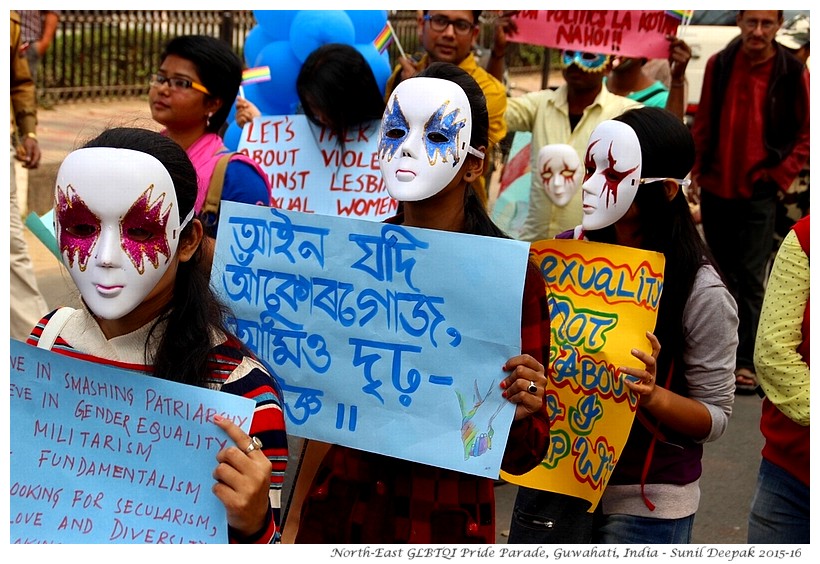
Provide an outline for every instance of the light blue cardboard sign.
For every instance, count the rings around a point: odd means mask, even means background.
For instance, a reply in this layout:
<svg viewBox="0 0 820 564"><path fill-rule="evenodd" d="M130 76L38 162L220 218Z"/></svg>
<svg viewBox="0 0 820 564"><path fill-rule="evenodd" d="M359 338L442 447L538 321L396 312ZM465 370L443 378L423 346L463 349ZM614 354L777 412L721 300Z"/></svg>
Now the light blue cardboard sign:
<svg viewBox="0 0 820 564"><path fill-rule="evenodd" d="M532 178L530 168L529 155L532 138L532 133L517 131L514 136L508 160L501 177L500 192L491 209L491 217L496 224L509 235L515 238L519 238L528 214Z"/></svg>
<svg viewBox="0 0 820 564"><path fill-rule="evenodd" d="M486 477L497 477L515 407L501 396L500 381L507 376L501 366L520 351L521 303L529 245L523 242L279 210L224 201L215 252L226 263L224 269L213 273L211 282L237 316L236 334L265 360L277 374L284 388L287 433Z"/></svg>
<svg viewBox="0 0 820 564"><path fill-rule="evenodd" d="M397 202L389 196L380 172L377 147L380 121L376 120L350 128L342 145L337 137L328 129L312 124L305 115L260 116L244 126L237 149L256 161L269 175L275 207L291 211L376 220L380 221L396 214Z"/></svg>
<svg viewBox="0 0 820 564"><path fill-rule="evenodd" d="M211 491L217 452L231 440L212 420L214 413L230 418L248 432L255 403L247 398L162 380L117 368L67 357L11 339L10 348L10 539L11 543L227 543L227 522L225 508Z"/></svg>
<svg viewBox="0 0 820 564"><path fill-rule="evenodd" d="M41 217L34 212L30 212L25 221L26 225L32 232L48 249L61 263L62 261L54 229L54 210L53 208Z"/></svg>

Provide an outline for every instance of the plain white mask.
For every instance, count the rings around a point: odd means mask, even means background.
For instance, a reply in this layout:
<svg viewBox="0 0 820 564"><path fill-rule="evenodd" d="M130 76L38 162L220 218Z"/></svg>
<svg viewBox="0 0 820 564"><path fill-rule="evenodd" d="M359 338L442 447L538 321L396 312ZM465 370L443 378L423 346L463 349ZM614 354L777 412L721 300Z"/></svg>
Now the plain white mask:
<svg viewBox="0 0 820 564"><path fill-rule="evenodd" d="M402 81L389 98L381 124L378 149L380 167L389 195L399 201L419 201L429 198L442 190L451 182L463 165L468 153L483 158L483 154L469 146L472 129L471 109L465 92L454 82L442 79L423 77L417 77Z"/></svg>
<svg viewBox="0 0 820 564"><path fill-rule="evenodd" d="M55 193L55 231L63 261L89 309L97 316L104 319L119 319L138 307L154 288L167 270L176 252L181 231L191 218L190 213L181 224L174 184L168 172L159 160L143 152L127 149L99 147L79 149L67 155L58 172Z"/></svg>
<svg viewBox="0 0 820 564"><path fill-rule="evenodd" d="M547 195L556 206L565 207L571 200L581 186L584 173L579 156L572 146L564 144L550 144L541 148L538 154L537 165L544 189Z"/></svg>
<svg viewBox="0 0 820 564"><path fill-rule="evenodd" d="M641 176L642 157L640 143L634 130L626 124L618 121L608 120L599 124L591 134L584 159L586 171L583 186L583 214L582 225L585 230L596 230L612 225L624 216L632 204L637 193Z"/></svg>

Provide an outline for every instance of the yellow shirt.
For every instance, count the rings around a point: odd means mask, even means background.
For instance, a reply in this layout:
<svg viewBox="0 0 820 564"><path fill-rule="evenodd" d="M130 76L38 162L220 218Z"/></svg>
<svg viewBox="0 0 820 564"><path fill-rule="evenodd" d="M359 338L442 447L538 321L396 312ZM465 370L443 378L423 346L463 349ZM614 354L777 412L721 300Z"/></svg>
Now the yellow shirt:
<svg viewBox="0 0 820 564"><path fill-rule="evenodd" d="M785 415L800 425L810 425L810 369L797 350L803 341L802 325L806 304L809 298L810 286L809 258L803 250L794 231L789 231L777 253L768 281L757 332L754 354L756 376L768 399Z"/></svg>
<svg viewBox="0 0 820 564"><path fill-rule="evenodd" d="M530 166L531 176L531 187L528 213L518 239L532 242L552 238L559 233L572 229L581 223L583 214L582 193L580 189L565 207L554 206L543 188L540 175L536 173L538 152L544 145L557 143L568 144L574 148L583 162L589 138L595 127L603 121L611 119L632 108L642 107L641 103L610 93L603 87L593 103L587 107L573 131L570 127L566 84L553 91L549 89L509 98L505 116L509 131L528 131L532 133Z"/></svg>

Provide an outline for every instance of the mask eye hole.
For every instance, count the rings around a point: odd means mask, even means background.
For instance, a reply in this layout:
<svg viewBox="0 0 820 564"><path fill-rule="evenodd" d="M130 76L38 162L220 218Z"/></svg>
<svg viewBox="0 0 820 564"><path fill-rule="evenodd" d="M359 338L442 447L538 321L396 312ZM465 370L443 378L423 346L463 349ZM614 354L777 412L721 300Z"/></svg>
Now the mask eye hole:
<svg viewBox="0 0 820 564"><path fill-rule="evenodd" d="M88 238L96 235L98 231L97 227L91 224L82 223L69 226L63 226L63 229L68 233L74 237L79 238Z"/></svg>
<svg viewBox="0 0 820 564"><path fill-rule="evenodd" d="M129 228L125 230L125 234L127 238L133 241L140 242L144 242L152 238L155 234L151 231L143 228L133 227L135 228Z"/></svg>
<svg viewBox="0 0 820 564"><path fill-rule="evenodd" d="M385 137L392 139L399 139L403 138L406 134L405 130L400 129L396 128L386 130Z"/></svg>
<svg viewBox="0 0 820 564"><path fill-rule="evenodd" d="M439 132L431 132L427 134L427 139L433 143L445 143L449 141L449 140L446 136Z"/></svg>

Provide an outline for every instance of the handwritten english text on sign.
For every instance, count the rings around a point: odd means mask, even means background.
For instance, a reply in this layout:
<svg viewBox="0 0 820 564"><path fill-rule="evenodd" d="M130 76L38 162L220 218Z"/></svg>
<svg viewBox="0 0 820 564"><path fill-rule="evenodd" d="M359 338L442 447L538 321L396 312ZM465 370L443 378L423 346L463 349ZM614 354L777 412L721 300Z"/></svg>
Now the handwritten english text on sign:
<svg viewBox="0 0 820 564"><path fill-rule="evenodd" d="M629 57L664 58L669 57L669 43L665 36L676 34L679 21L662 10L523 10L514 18L518 28L517 34L509 36L510 41L539 45L555 48Z"/></svg>
<svg viewBox="0 0 820 564"><path fill-rule="evenodd" d="M650 352L645 333L654 329L663 285L664 258L662 254L626 247L574 240L552 239L533 243L531 250L533 260L540 266L547 285L550 310L551 340L546 399L551 423L551 444L548 456L539 467L521 476L501 475L507 480L518 485L570 495L591 501L590 512L595 509L625 446L637 408L637 398L625 384L618 366L637 366L630 349L637 348Z"/></svg>
<svg viewBox="0 0 820 564"><path fill-rule="evenodd" d="M217 452L228 444L229 437L213 423L214 414L229 418L248 432L255 402L238 396L162 380L110 366L79 360L11 340L10 463L10 487L11 543L227 543L227 520L224 506L211 491Z"/></svg>
<svg viewBox="0 0 820 564"><path fill-rule="evenodd" d="M379 121L373 121L351 127L341 141L330 129L314 125L303 115L260 116L244 126L238 149L258 163L269 176L274 207L283 210L376 220L382 220L396 214L397 202L390 197L381 176L377 152Z"/></svg>

